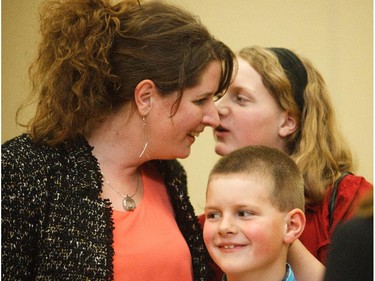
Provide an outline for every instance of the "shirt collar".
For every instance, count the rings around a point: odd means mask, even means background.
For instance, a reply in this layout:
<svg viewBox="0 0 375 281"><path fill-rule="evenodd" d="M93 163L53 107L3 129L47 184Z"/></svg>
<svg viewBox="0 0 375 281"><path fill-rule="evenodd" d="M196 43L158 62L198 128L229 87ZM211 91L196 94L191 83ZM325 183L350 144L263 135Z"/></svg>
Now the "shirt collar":
<svg viewBox="0 0 375 281"><path fill-rule="evenodd" d="M286 264L286 272L283 279L281 280L284 281L294 281L296 280L293 272L290 265L288 264ZM224 272L222 279L222 281L227 281L227 278L225 273Z"/></svg>

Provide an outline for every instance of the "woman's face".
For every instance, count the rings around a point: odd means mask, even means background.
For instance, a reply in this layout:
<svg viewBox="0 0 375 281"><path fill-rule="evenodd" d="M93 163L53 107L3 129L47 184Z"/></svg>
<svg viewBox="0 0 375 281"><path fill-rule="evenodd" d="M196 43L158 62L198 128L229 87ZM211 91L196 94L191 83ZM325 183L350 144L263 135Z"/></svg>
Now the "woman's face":
<svg viewBox="0 0 375 281"><path fill-rule="evenodd" d="M216 142L215 152L220 155L225 155L236 149L250 145L266 145L284 150L285 144L285 140L282 135L282 129L287 125L288 119L288 113L281 109L272 95L265 87L260 76L249 63L238 56L238 73L227 92L216 104L219 113L220 121L220 126L214 130L214 134Z"/></svg>
<svg viewBox="0 0 375 281"><path fill-rule="evenodd" d="M171 109L177 98L177 92L167 97L160 96L156 98L154 114L158 114L152 120L157 120L158 124L154 126L151 133L154 137L149 136L149 150L154 159L186 158L190 153L190 148L193 143L206 126L215 127L219 126L219 116L214 101L214 95L217 91L221 74L221 67L219 62L215 61L210 63L201 76L200 83L192 88L185 89L179 105L176 114L171 117Z"/></svg>

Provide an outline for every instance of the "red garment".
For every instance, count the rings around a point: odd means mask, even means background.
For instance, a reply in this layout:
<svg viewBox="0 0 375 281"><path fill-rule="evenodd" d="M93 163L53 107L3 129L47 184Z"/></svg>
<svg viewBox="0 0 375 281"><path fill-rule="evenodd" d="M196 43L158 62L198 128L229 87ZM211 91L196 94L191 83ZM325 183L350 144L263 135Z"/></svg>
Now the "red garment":
<svg viewBox="0 0 375 281"><path fill-rule="evenodd" d="M329 228L328 209L332 191L332 186L329 187L326 193L323 203L318 205L305 205L306 225L304 231L299 239L310 252L320 261L325 265L328 246L330 245L330 238L337 225L341 222L349 219L353 216L353 212L358 203L359 199L368 191L374 187L362 177L349 174L342 180L338 186L336 204L333 214L333 222L331 228Z"/></svg>

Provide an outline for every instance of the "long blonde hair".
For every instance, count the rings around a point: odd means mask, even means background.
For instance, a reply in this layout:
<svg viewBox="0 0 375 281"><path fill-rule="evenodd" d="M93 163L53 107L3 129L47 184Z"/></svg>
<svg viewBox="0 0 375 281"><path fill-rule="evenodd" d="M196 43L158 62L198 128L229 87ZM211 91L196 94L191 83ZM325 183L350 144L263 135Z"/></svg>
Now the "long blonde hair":
<svg viewBox="0 0 375 281"><path fill-rule="evenodd" d="M322 202L327 188L338 178L341 173L347 171L354 172L354 167L351 152L338 127L335 116L334 110L325 81L319 72L308 59L301 56L297 56L303 63L307 72L308 82L303 94L304 100L304 105L301 110L295 101L291 85L286 74L278 60L277 56L269 49L257 46L242 49L239 53L239 56L248 61L251 66L261 75L264 85L274 97L282 109L288 112L297 119L298 128L287 140L287 153L294 159L303 175L305 183L305 192L306 202L312 204Z"/></svg>

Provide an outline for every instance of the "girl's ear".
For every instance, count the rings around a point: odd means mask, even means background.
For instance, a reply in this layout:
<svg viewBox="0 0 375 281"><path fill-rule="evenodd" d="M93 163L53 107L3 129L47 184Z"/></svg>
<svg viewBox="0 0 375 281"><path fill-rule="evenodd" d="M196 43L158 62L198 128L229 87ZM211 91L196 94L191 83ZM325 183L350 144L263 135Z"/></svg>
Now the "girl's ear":
<svg viewBox="0 0 375 281"><path fill-rule="evenodd" d="M152 80L146 79L138 83L136 87L134 92L135 100L136 105L141 116L147 116L151 109L153 104L153 95L156 94L156 86L154 82Z"/></svg>
<svg viewBox="0 0 375 281"><path fill-rule="evenodd" d="M306 221L305 215L303 211L297 208L292 210L287 214L286 223L286 231L284 237L284 241L286 244L290 244L300 237L305 227Z"/></svg>
<svg viewBox="0 0 375 281"><path fill-rule="evenodd" d="M295 117L293 116L288 112L284 112L284 114L281 126L279 130L279 135L282 137L286 137L290 135L296 131L297 129L297 121Z"/></svg>

